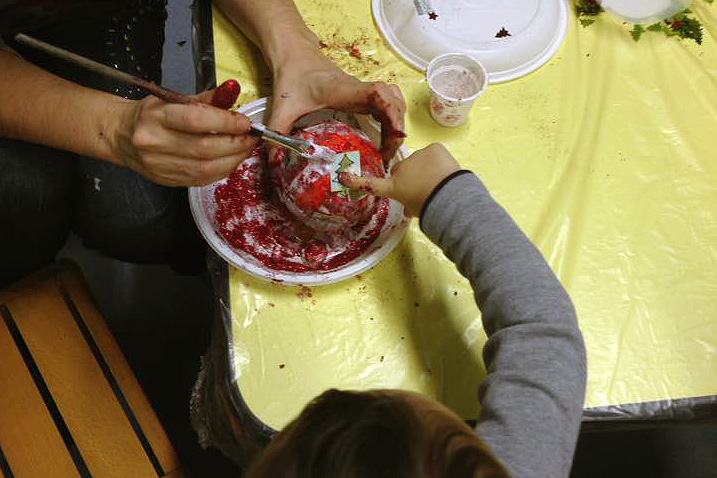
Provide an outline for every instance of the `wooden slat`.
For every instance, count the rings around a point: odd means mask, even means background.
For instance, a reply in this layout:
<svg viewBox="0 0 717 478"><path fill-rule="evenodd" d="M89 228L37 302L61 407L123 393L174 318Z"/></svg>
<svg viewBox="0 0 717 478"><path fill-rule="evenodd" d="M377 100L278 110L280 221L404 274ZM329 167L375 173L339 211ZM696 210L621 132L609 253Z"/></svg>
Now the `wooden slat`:
<svg viewBox="0 0 717 478"><path fill-rule="evenodd" d="M118 477L130 476L154 478L158 476L144 455L143 451L111 389L85 342L61 296L55 288L47 287L36 291L32 301L11 301L9 305L19 327L57 405L92 474L97 476Z"/></svg>
<svg viewBox="0 0 717 478"><path fill-rule="evenodd" d="M26 339L27 351L36 363L43 382L49 390L63 425L72 433L59 434L39 393L34 389L44 416L33 409L28 413L63 439L70 435L80 451L74 453L75 465L79 454L94 476L110 477L129 476L138 477L183 476L178 458L163 428L113 337L109 328L95 306L79 268L71 261L63 260L0 292L0 302L13 309L14 322ZM33 471L29 476L74 477L79 476L70 458L70 470L54 467L50 473ZM56 451L37 442L40 456L55 458ZM3 448L5 455L19 452L20 442L14 441ZM5 410L0 401L0 430L4 430ZM12 379L18 371L0 367ZM0 390L12 399L12 390L0 385ZM25 378L33 379L26 369ZM60 440L60 446L67 449L67 445ZM7 349L0 348L0 358L4 357L2 352ZM20 371L24 362L20 356Z"/></svg>
<svg viewBox="0 0 717 478"><path fill-rule="evenodd" d="M0 292L0 300L12 311L13 321L22 336L48 390L63 422L93 476L152 478L166 475L180 476L179 460L165 432L106 324L94 305L78 267L70 261L60 262L10 288ZM55 438L59 435L39 394L36 390L35 407L27 413L53 431ZM3 364L1 377L11 379L24 369L25 379L32 380L21 357L14 357L21 362L11 370ZM51 473L37 472L24 476L77 477L76 468L70 459L71 474L54 467ZM2 448L9 461L22 449L16 440ZM56 450L38 442L35 455L55 458ZM4 398L16 400L13 390L0 385ZM4 425L6 408L0 404L0 430L10 429ZM22 394L28 389L23 382ZM61 439L59 445L67 449Z"/></svg>
<svg viewBox="0 0 717 478"><path fill-rule="evenodd" d="M17 348L4 321L0 319L0 442L8 466L12 471L14 478L33 478L37 477L56 478L66 478L79 476L75 466Z"/></svg>
<svg viewBox="0 0 717 478"><path fill-rule="evenodd" d="M101 350L146 436L163 469L168 472L179 467L179 459L164 429L158 419L141 387L114 338L108 326L94 305L93 301L84 284L84 280L77 269L73 268L66 271L60 278L69 291L92 335Z"/></svg>

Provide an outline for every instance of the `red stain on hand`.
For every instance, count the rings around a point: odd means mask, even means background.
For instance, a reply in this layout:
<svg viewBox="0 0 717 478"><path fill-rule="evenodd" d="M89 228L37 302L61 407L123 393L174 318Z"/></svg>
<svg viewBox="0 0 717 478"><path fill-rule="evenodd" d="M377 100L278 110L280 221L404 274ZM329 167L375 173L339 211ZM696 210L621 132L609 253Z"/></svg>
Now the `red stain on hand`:
<svg viewBox="0 0 717 478"><path fill-rule="evenodd" d="M370 103L374 104L376 108L383 111L387 110L390 105L388 101L377 91L370 91L368 98Z"/></svg>
<svg viewBox="0 0 717 478"><path fill-rule="evenodd" d="M376 111L372 115L381 125L382 152L388 147L398 146L398 141L406 137L406 133L400 130L393 128L392 123L386 112L391 109L391 103L378 91L372 91L368 97L369 103L371 103ZM383 158L386 162L391 158Z"/></svg>
<svg viewBox="0 0 717 478"><path fill-rule="evenodd" d="M212 97L211 105L223 109L228 109L232 107L236 101L240 93L241 89L240 85L236 80L230 79L221 84L215 91Z"/></svg>

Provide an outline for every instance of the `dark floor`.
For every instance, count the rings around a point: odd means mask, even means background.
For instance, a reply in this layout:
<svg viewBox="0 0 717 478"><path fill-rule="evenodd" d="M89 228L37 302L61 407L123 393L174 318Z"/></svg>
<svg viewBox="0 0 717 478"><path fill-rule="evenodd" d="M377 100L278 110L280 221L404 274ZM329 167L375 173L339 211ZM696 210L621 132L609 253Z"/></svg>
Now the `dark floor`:
<svg viewBox="0 0 717 478"><path fill-rule="evenodd" d="M591 478L595 477L632 478L648 477L653 478L717 478L717 426L713 424L649 429L637 431L583 434L579 441L573 468L572 478Z"/></svg>

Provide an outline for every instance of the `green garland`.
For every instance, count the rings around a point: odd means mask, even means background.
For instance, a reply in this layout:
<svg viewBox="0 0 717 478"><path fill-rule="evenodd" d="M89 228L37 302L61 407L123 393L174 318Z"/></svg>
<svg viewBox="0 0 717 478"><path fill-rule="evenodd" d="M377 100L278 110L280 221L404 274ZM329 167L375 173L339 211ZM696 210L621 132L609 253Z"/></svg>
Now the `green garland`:
<svg viewBox="0 0 717 478"><path fill-rule="evenodd" d="M663 32L667 37L676 36L683 39L692 39L698 44L702 44L702 26L698 19L690 15L692 14L691 10L686 9L663 21L646 26L638 24L633 25L630 34L635 41L639 40L643 33L648 32ZM597 17L604 11L598 0L575 0L575 10L579 20L583 27L587 27L596 21ZM715 0L702 0L710 4L714 3Z"/></svg>

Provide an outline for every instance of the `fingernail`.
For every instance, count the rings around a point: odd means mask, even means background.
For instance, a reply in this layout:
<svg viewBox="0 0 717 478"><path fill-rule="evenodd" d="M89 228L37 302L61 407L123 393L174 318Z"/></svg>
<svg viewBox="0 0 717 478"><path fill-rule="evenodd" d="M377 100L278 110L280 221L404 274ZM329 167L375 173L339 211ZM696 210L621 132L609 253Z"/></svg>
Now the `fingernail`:
<svg viewBox="0 0 717 478"><path fill-rule="evenodd" d="M235 79L230 79L221 84L215 91L212 97L211 105L223 109L228 109L232 107L236 101L241 91L240 85Z"/></svg>

